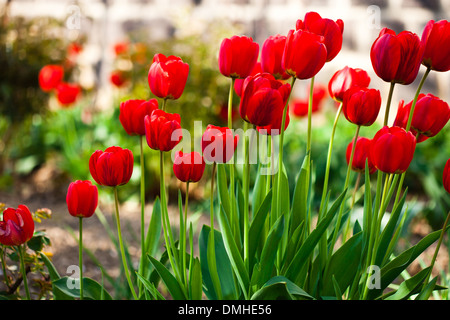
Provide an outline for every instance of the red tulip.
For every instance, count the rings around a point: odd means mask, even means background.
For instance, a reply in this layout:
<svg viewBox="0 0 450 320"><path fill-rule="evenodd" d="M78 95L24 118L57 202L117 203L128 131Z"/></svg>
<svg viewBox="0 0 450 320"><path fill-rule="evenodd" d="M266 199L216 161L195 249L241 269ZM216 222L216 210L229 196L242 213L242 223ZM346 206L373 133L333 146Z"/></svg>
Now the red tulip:
<svg viewBox="0 0 450 320"><path fill-rule="evenodd" d="M281 130L282 121L282 117L283 113L281 113L279 117L270 124L266 126L257 126L257 128L258 132L262 134L275 136L280 134ZM285 122L285 130L286 130L290 122L289 109L289 105L288 107Z"/></svg>
<svg viewBox="0 0 450 320"><path fill-rule="evenodd" d="M309 103L309 98L294 98L291 104L293 114L298 117L303 117L308 115ZM319 84L314 86L313 90L312 113L316 113L320 110L321 104L326 95L326 91L325 87ZM307 91L309 94L310 89L308 86Z"/></svg>
<svg viewBox="0 0 450 320"><path fill-rule="evenodd" d="M296 30L290 30L287 36L285 48L282 60L282 65L286 72L288 74L299 79L309 79L315 76L325 64L327 57L327 50L324 41L324 37L308 31L300 29Z"/></svg>
<svg viewBox="0 0 450 320"><path fill-rule="evenodd" d="M245 79L243 78L236 78L234 84L234 89L237 95L240 97L242 96L242 89ZM248 76L253 76L259 73L263 72L262 69L261 63L259 62L257 62L254 67L250 75Z"/></svg>
<svg viewBox="0 0 450 320"><path fill-rule="evenodd" d="M420 94L416 103L410 129L414 136L416 136L418 132L417 142L422 142L438 134L450 119L450 108L447 103L431 94ZM405 105L403 100L401 99L394 124L395 126L399 126L406 129L407 122L409 117L411 108L413 101Z"/></svg>
<svg viewBox="0 0 450 320"><path fill-rule="evenodd" d="M345 91L355 86L360 87L368 87L371 80L367 72L363 70L358 68L354 69L347 66L342 69L336 72L332 77L329 82L328 87L328 91L331 97L338 102L342 102Z"/></svg>
<svg viewBox="0 0 450 320"><path fill-rule="evenodd" d="M227 127L220 127L212 125L208 125L202 137L202 150L204 159L205 159L211 163L213 162L220 163L225 163L229 161L233 156L237 146L239 138L238 134L234 136L232 130Z"/></svg>
<svg viewBox="0 0 450 320"><path fill-rule="evenodd" d="M259 51L259 46L251 37L241 36L236 36L236 35L229 38L225 38L222 42L219 51L219 57L218 59L219 69L222 75L233 78L244 78L250 75L258 59Z"/></svg>
<svg viewBox="0 0 450 320"><path fill-rule="evenodd" d="M443 172L443 184L445 189L449 194L450 192L450 158L446 163Z"/></svg>
<svg viewBox="0 0 450 320"><path fill-rule="evenodd" d="M144 120L146 140L148 145L151 149L165 151L170 151L181 141L182 137L180 124L181 120L179 114L171 114L159 109L155 109L150 116L145 116Z"/></svg>
<svg viewBox="0 0 450 320"><path fill-rule="evenodd" d="M283 111L290 93L291 88L290 84L283 84L274 78L271 74L265 73L261 73L254 76L250 76L246 78L243 86L242 95L240 103L240 114L243 119L248 122L258 126L266 126L270 124L275 120L279 118Z"/></svg>
<svg viewBox="0 0 450 320"><path fill-rule="evenodd" d="M120 104L120 110L119 119L123 127L128 135L145 135L145 129L144 120L145 116L150 115L154 110L158 109L158 103L156 99L145 100L137 99L133 99L125 101Z"/></svg>
<svg viewBox="0 0 450 320"><path fill-rule="evenodd" d="M424 48L419 37L415 34L408 31L400 32L397 36L394 31L384 27L381 31L378 37L373 44L371 50L371 60L375 73L384 81L407 85L413 82L417 76L423 57Z"/></svg>
<svg viewBox="0 0 450 320"><path fill-rule="evenodd" d="M90 158L89 165L90 172L94 180L99 184L105 186L119 186L128 183L131 177L133 170L134 158L131 151L117 146L108 147L105 151L98 150L93 153Z"/></svg>
<svg viewBox="0 0 450 320"><path fill-rule="evenodd" d="M54 89L62 82L64 74L64 71L62 67L58 65L45 65L40 71L38 77L39 84L41 89L45 92L49 92Z"/></svg>
<svg viewBox="0 0 450 320"><path fill-rule="evenodd" d="M205 162L202 155L197 152L184 153L180 151L176 153L174 160L173 169L175 175L180 181L185 182L197 182L201 179L204 172L205 166Z"/></svg>
<svg viewBox="0 0 450 320"><path fill-rule="evenodd" d="M77 217L87 218L92 216L97 208L98 202L98 190L96 186L92 184L89 180L84 181L78 180L69 185L66 197L66 201L70 215Z"/></svg>
<svg viewBox="0 0 450 320"><path fill-rule="evenodd" d="M287 80L290 76L285 71L282 65L282 58L285 46L286 40L286 36L278 35L274 36L271 36L266 39L262 47L261 54L261 61L262 71L272 74L276 79L280 79Z"/></svg>
<svg viewBox="0 0 450 320"><path fill-rule="evenodd" d="M381 106L381 96L379 90L359 87L353 87L345 92L343 100L342 110L347 120L359 126L370 126L375 122L379 113Z"/></svg>
<svg viewBox="0 0 450 320"><path fill-rule="evenodd" d="M377 132L372 140L369 157L376 168L385 173L394 173L396 174L405 172L409 166L413 158L416 145L416 140L411 132L407 132L402 128L396 126L392 127L385 126Z"/></svg>
<svg viewBox="0 0 450 320"><path fill-rule="evenodd" d="M121 87L125 85L128 81L127 77L126 77L125 73L119 70L115 70L111 72L110 77L110 82L115 86L120 88Z"/></svg>
<svg viewBox="0 0 450 320"><path fill-rule="evenodd" d="M113 48L116 56L121 56L119 55L125 54L128 52L129 48L129 43L127 42L119 42L115 44Z"/></svg>
<svg viewBox="0 0 450 320"><path fill-rule="evenodd" d="M189 70L189 66L187 63L183 62L181 58L174 56L166 56L162 54L156 54L153 59L152 65L150 67L148 75L148 80L149 86L153 94L160 98L169 99L178 99L183 92L187 81Z"/></svg>
<svg viewBox="0 0 450 320"><path fill-rule="evenodd" d="M68 106L72 104L77 100L80 95L81 91L81 88L76 84L65 83L61 83L56 87L57 93L57 99L62 106Z"/></svg>
<svg viewBox="0 0 450 320"><path fill-rule="evenodd" d="M17 209L8 208L3 211L3 217L1 222L0 220L0 243L7 246L17 246L21 245L25 243L31 239L33 235L35 226L31 213L27 206L23 205L19 205Z"/></svg>
<svg viewBox="0 0 450 320"><path fill-rule="evenodd" d="M437 22L430 20L424 29L422 36L422 42L425 47L422 64L434 71L443 72L450 70L450 23L446 20L441 20Z"/></svg>
<svg viewBox="0 0 450 320"><path fill-rule="evenodd" d="M335 58L342 48L343 36L344 22L340 19L335 21L326 18L322 18L318 13L314 12L308 12L305 16L304 21L298 20L296 24L296 29L303 29L319 35L324 37L324 43L326 47L327 51L327 56L326 61L328 62Z"/></svg>
<svg viewBox="0 0 450 320"><path fill-rule="evenodd" d="M352 170L359 172L365 172L366 160L367 160L369 172L371 174L375 172L376 170L369 156L371 143L370 139L363 137L358 137L355 148L352 164ZM347 164L349 164L354 141L349 143L349 144L346 150L346 158Z"/></svg>

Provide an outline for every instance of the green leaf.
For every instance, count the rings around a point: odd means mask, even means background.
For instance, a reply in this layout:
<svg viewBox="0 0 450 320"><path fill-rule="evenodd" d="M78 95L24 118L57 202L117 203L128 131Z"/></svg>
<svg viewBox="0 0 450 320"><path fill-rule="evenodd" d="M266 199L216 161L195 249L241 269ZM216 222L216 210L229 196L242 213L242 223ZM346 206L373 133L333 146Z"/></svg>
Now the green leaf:
<svg viewBox="0 0 450 320"><path fill-rule="evenodd" d="M270 178L266 175L262 175L261 173L260 166L258 166L257 174L252 192L252 207L254 212L258 212L260 207L263 203L266 197L267 190L266 189L267 179Z"/></svg>
<svg viewBox="0 0 450 320"><path fill-rule="evenodd" d="M214 239L217 268L221 283L220 284L223 299L237 299L236 293L236 288L234 283L232 267L223 242L222 234L219 231L215 230ZM216 300L217 296L211 278L207 261L207 251L210 231L210 227L204 224L199 236L199 245L200 263L202 279L205 289L205 294L209 300Z"/></svg>
<svg viewBox="0 0 450 320"><path fill-rule="evenodd" d="M276 276L271 279L265 283L263 287L254 294L251 298L253 300L313 300L315 299L298 286L288 279L282 276Z"/></svg>
<svg viewBox="0 0 450 320"><path fill-rule="evenodd" d="M434 277L436 278L433 278L417 296L415 299L416 300L428 300L435 288L437 281L438 277Z"/></svg>
<svg viewBox="0 0 450 320"><path fill-rule="evenodd" d="M309 235L304 242L292 260L289 264L287 269L285 273L284 273L287 278L295 281L300 272L319 241L322 236L333 219L345 196L347 190L344 190L342 193L334 203L325 216L316 227Z"/></svg>
<svg viewBox="0 0 450 320"><path fill-rule="evenodd" d="M304 159L300 171L298 175L297 180L294 191L292 202L291 217L290 234L303 222L305 221L307 215L308 203L308 194L309 190L308 183L310 175L310 156L311 155L307 154Z"/></svg>
<svg viewBox="0 0 450 320"><path fill-rule="evenodd" d="M147 280L145 277L138 273L136 273L138 281L140 281L149 292L155 300L165 300L165 299L155 287L154 284Z"/></svg>
<svg viewBox="0 0 450 320"><path fill-rule="evenodd" d="M373 289L369 291L368 298L370 299L374 299L381 295L384 289L386 289L411 263L424 251L433 243L438 239L442 231L438 230L429 234L421 240L414 246L408 249L402 253L397 257L383 267L380 272L381 276L380 280L381 284L380 289Z"/></svg>
<svg viewBox="0 0 450 320"><path fill-rule="evenodd" d="M159 262L159 261L148 255L147 255L150 261L160 276L167 288L169 292L174 300L186 300L186 297L182 289L182 288L176 279L164 265Z"/></svg>
<svg viewBox="0 0 450 320"><path fill-rule="evenodd" d="M405 193L397 206L394 211L390 214L389 220L384 229L381 235L377 250L375 262L374 264L382 267L382 263L385 259L386 254L388 254L387 250L389 246L395 231L398 224L398 221L404 205L406 197L406 191Z"/></svg>
<svg viewBox="0 0 450 320"><path fill-rule="evenodd" d="M251 223L249 230L249 261L250 271L253 267L255 258L260 255L256 252L260 243L261 235L262 231L263 231L267 216L270 210L272 194L272 189L266 196L263 202L259 208Z"/></svg>
<svg viewBox="0 0 450 320"><path fill-rule="evenodd" d="M284 230L284 216L281 216L277 221L270 231L261 254L260 271L258 274L258 280L257 282L258 286L263 284L269 280L275 267L275 260L277 256L278 247L282 237Z"/></svg>
<svg viewBox="0 0 450 320"><path fill-rule="evenodd" d="M94 300L100 300L103 295L105 300L112 300L112 297L110 295L99 283L92 279L83 277L83 295L85 299ZM64 277L52 282L55 286L65 294L70 297L75 298L80 298L80 289L74 285L74 279L68 277Z"/></svg>
<svg viewBox="0 0 450 320"><path fill-rule="evenodd" d="M229 193L228 189L228 185L226 173L225 168L225 164L217 164L217 187L219 198L219 202L223 207L228 218L229 216L230 218L231 210L231 206Z"/></svg>
<svg viewBox="0 0 450 320"><path fill-rule="evenodd" d="M399 287L394 294L389 296L384 300L405 300L409 298L413 294L417 293L417 289L422 286L424 281L428 275L430 267L422 270L417 274L401 283Z"/></svg>
<svg viewBox="0 0 450 320"><path fill-rule="evenodd" d="M203 289L202 282L202 272L200 262L197 257L193 261L192 272L190 272L189 287L189 292L191 301L192 300L201 300L202 298Z"/></svg>
<svg viewBox="0 0 450 320"><path fill-rule="evenodd" d="M27 246L32 250L36 252L42 251L44 245L48 245L50 244L50 240L46 235L44 232L35 232L32 238L27 242Z"/></svg>
<svg viewBox="0 0 450 320"><path fill-rule="evenodd" d="M52 282L52 290L54 297L55 300L73 300L73 297L70 296L66 294L57 287L55 286L54 282L60 279L61 278L58 272L51 261L49 259L45 254L41 252L39 255L41 260L42 260L47 268L49 273L50 279Z"/></svg>
<svg viewBox="0 0 450 320"><path fill-rule="evenodd" d="M161 212L161 204L158 196L156 198L153 205L151 217L146 236L145 243L145 247L146 253L143 255L148 255L153 256L155 255L159 247L161 236L162 225ZM148 267L148 259L142 259L143 267L139 269L144 273L144 275L148 280L150 272L153 269Z"/></svg>
<svg viewBox="0 0 450 320"><path fill-rule="evenodd" d="M363 240L362 233L358 233L345 242L331 257L325 269L323 277L323 291L320 293L325 296L331 296L336 292L335 288L337 284L341 292L345 291L352 282L360 266L361 262L362 240Z"/></svg>
<svg viewBox="0 0 450 320"><path fill-rule="evenodd" d="M242 290L246 297L249 286L250 281L249 276L242 258L234 240L226 214L222 205L218 215L219 223L223 234L222 234L226 251L232 266L234 272L237 278Z"/></svg>

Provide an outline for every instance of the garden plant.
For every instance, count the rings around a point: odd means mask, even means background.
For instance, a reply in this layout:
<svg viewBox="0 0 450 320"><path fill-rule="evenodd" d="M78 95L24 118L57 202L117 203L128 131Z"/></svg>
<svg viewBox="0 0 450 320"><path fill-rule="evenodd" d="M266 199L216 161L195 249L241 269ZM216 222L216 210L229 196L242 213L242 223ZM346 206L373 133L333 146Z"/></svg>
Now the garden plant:
<svg viewBox="0 0 450 320"><path fill-rule="evenodd" d="M325 86L315 82L317 74L341 52L344 34L344 21L324 18L315 12L309 12L285 35L271 35L261 46L248 36L236 35L221 40L215 72L227 84L228 92L217 89L207 92L211 101L224 101L224 122L211 117L208 123L194 123L193 111L176 107L183 95L195 96L206 84L189 85L193 64L171 52L154 52L152 61L145 61L146 56L132 56L137 63L144 58L146 89L151 96L148 100L137 96L123 99L113 115L121 126L113 129L133 150L117 145L90 145L76 135L76 118L64 124L65 136L75 145L63 149L90 174L75 176L66 193L67 212L79 220L79 278L61 276L43 249L50 240L35 228L40 219L50 217L47 211L30 212L25 203L15 208L1 207L0 236L3 280L8 290L0 294L3 299L49 299L220 300L426 300L434 298L448 299L449 274L434 274L438 251L448 243L449 213L444 211L440 227L407 248L401 248L399 241L408 224L414 204L408 196L407 174L420 145L426 145L443 133L450 116L450 107L444 100L422 90L429 74L450 71L450 23L445 20L428 22L420 36L410 31L395 32L387 28L382 28L369 53L375 75L391 86L387 97L383 97L379 89L372 87L368 72L356 66L341 66ZM120 297L108 291L104 283L83 276L83 256L88 253L83 243L83 226L96 215L101 216L100 190L112 200L116 230L110 230L119 253L126 294ZM42 92L54 95L68 113L83 93L78 85L64 81L65 67L60 64L46 64L40 69L39 82ZM121 223L124 198L118 196L121 190L137 196L140 202L140 255L136 265L128 250ZM314 126L314 116L325 93L331 97L335 106L333 122L322 132ZM197 183L204 183L202 214L210 221L200 225L193 219L190 189ZM40 295L30 294L26 268L46 273L47 285ZM431 245L436 245L431 263L409 277L405 276L407 268ZM413 97L394 106L393 93L398 86L412 86L422 70L423 74ZM440 163L439 187L442 197L450 197L450 160ZM340 126L344 121L354 137L341 148L346 154L336 154ZM294 105L293 89L301 82L307 83L308 101ZM110 80L117 87L129 85L131 76L114 69ZM287 133L295 121L293 117L302 115L306 134ZM320 149L326 161L316 162L314 135L326 136ZM302 141L301 159L287 159L292 151L292 140ZM152 200L152 213L146 212L149 187L157 189L158 196ZM176 200L169 194L169 180L173 177L179 180ZM12 276L7 263L18 263L21 267ZM170 203L176 203L176 228L171 213ZM391 110L396 108L396 118L389 118ZM332 185L333 174L342 180ZM118 56L128 48L117 47ZM79 113L71 112L70 118L80 117ZM201 137L193 135L196 129L202 132ZM88 127L95 131L95 122Z"/></svg>

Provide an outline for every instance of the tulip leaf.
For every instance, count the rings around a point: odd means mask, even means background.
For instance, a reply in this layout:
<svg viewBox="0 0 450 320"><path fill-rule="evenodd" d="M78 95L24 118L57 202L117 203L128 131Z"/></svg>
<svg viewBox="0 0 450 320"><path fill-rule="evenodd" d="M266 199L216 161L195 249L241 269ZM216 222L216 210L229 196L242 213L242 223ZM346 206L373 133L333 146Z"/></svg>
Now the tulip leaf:
<svg viewBox="0 0 450 320"><path fill-rule="evenodd" d="M158 273L166 286L169 292L174 300L186 300L186 297L180 285L177 280L163 264L149 255L147 255L150 261Z"/></svg>
<svg viewBox="0 0 450 320"><path fill-rule="evenodd" d="M296 230L299 225L306 220L307 212L308 204L307 206L309 188L308 183L310 175L310 157L308 153L305 157L298 175L297 180L294 191L292 202L291 217L290 234L295 230Z"/></svg>
<svg viewBox="0 0 450 320"><path fill-rule="evenodd" d="M83 280L83 298L90 300L100 300L102 296L106 300L112 300L112 298L108 292L99 283L92 279L84 277ZM75 278L67 277L67 276L52 282L55 286L65 294L70 297L75 298L80 298L80 293L79 282L77 285Z"/></svg>
<svg viewBox="0 0 450 320"><path fill-rule="evenodd" d="M270 190L266 196L263 202L256 213L251 223L249 230L249 261L250 271L253 267L254 260L257 255L256 251L260 242L261 236L271 204L272 191Z"/></svg>
<svg viewBox="0 0 450 320"><path fill-rule="evenodd" d="M227 215L227 217L230 217L231 213L231 205L229 193L228 189L227 178L225 168L225 164L217 164L217 188L219 197L219 201L220 203L223 207Z"/></svg>
<svg viewBox="0 0 450 320"><path fill-rule="evenodd" d="M236 289L233 278L233 272L231 264L224 246L222 235L218 230L214 230L214 250L216 255L217 271L220 276L220 285L222 297L224 299L237 299L236 294L235 296ZM199 236L199 249L201 273L206 295L209 300L216 300L217 296L212 282L207 260L207 251L209 239L210 227L204 224Z"/></svg>
<svg viewBox="0 0 450 320"><path fill-rule="evenodd" d="M274 225L269 233L262 251L260 262L260 270L258 273L258 279L257 283L259 287L260 286L269 280L275 267L275 260L277 256L278 249L283 233L285 225L284 223L285 221L284 216L281 216Z"/></svg>
<svg viewBox="0 0 450 320"><path fill-rule="evenodd" d="M158 249L161 236L162 225L161 221L161 206L160 201L158 196L154 202L151 217L146 236L145 242L146 254L153 256L155 255ZM148 261L147 259L142 259L143 266L142 270L144 270L145 275L148 279L148 274L151 269L147 267Z"/></svg>
<svg viewBox="0 0 450 320"><path fill-rule="evenodd" d="M52 282L52 290L54 297L55 300L73 300L73 297L70 296L66 294L57 287L55 286L54 282L60 279L61 278L58 272L53 264L50 260L45 254L41 252L40 255L41 260L42 260L47 268L49 273L50 279Z"/></svg>
<svg viewBox="0 0 450 320"><path fill-rule="evenodd" d="M267 175L262 175L260 166L258 166L257 174L252 192L252 204L253 212L258 212L259 209L266 197L267 192L266 188L267 180L268 179Z"/></svg>
<svg viewBox="0 0 450 320"><path fill-rule="evenodd" d="M417 257L439 238L442 230L438 230L429 234L422 239L415 245L402 253L383 267L380 272L381 276L380 283L381 281L381 285L379 289L373 289L369 291L368 298L370 299L374 299L381 295L384 289L396 279ZM450 228L448 225L447 229Z"/></svg>
<svg viewBox="0 0 450 320"><path fill-rule="evenodd" d="M238 249L234 240L232 232L226 215L222 205L218 215L219 222L223 235L224 245L228 256L234 272L238 280L240 286L245 295L246 295L250 282L248 273L245 267L245 265L239 250Z"/></svg>
<svg viewBox="0 0 450 320"><path fill-rule="evenodd" d="M312 232L308 236L303 243L295 255L292 261L288 262L289 264L285 273L284 273L287 278L295 281L309 257L311 255L320 239L330 224L339 208L345 196L347 190L344 190L341 195L337 198L332 206L327 213Z"/></svg>
<svg viewBox="0 0 450 320"><path fill-rule="evenodd" d="M198 258L195 258L193 261L190 274L189 283L189 295L191 300L201 300L202 298L203 289L202 282L202 273L201 266L200 262Z"/></svg>
<svg viewBox="0 0 450 320"><path fill-rule="evenodd" d="M345 242L330 258L327 265L322 279L323 287L321 294L325 296L330 296L334 294L337 285L341 292L345 291L352 282L359 268L361 260L362 242L362 233L358 233Z"/></svg>
<svg viewBox="0 0 450 320"><path fill-rule="evenodd" d="M153 283L152 283L139 273L136 273L139 282L140 281L142 283L147 290L152 296L154 300L166 300L156 288Z"/></svg>
<svg viewBox="0 0 450 320"><path fill-rule="evenodd" d="M252 295L251 299L254 300L313 300L315 299L294 283L285 277L281 276L275 276L265 283L263 287Z"/></svg>
<svg viewBox="0 0 450 320"><path fill-rule="evenodd" d="M419 287L421 287L424 281L429 273L430 267L429 267L422 270L417 274L401 283L398 289L392 294L385 298L385 300L406 300L412 295L418 292Z"/></svg>

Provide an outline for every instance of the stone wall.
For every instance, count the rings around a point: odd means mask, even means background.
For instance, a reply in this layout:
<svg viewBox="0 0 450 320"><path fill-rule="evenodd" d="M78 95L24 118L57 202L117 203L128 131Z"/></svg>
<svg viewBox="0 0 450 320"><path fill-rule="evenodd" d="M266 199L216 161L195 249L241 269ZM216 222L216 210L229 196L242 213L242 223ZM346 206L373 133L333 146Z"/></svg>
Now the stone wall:
<svg viewBox="0 0 450 320"><path fill-rule="evenodd" d="M80 30L71 31L67 36L76 37L78 32L88 33L92 64L102 60L101 78L108 74L107 66L112 57L110 48L114 42L124 39L127 32L138 29L146 29L149 41L172 36L178 32L194 32L203 33L206 23L226 21L229 25L238 26L242 33L252 37L261 45L270 34L285 34L294 27L297 19L302 19L307 11L316 11L324 17L335 19L339 18L344 21L344 42L342 52L319 73L317 81L326 83L333 73L346 65L365 69L372 75L372 85L382 90L383 97L387 96L388 85L377 78L373 71L369 56L370 48L382 27L389 27L397 32L408 30L416 33L420 36L427 21L445 19L450 17L450 0L265 0L102 0L80 1L56 0L42 1L16 0L11 3L10 10L11 14L30 16L51 15L65 20L71 13L70 8L74 5L80 8L81 17ZM432 92L450 102L450 76L448 72L444 74L432 73L423 91ZM402 99L411 100L424 69L422 68L416 82L409 86L400 86L395 92L394 101ZM227 36L232 36L236 29L230 28L230 32Z"/></svg>

